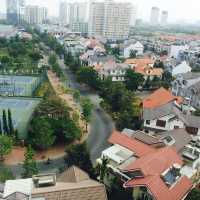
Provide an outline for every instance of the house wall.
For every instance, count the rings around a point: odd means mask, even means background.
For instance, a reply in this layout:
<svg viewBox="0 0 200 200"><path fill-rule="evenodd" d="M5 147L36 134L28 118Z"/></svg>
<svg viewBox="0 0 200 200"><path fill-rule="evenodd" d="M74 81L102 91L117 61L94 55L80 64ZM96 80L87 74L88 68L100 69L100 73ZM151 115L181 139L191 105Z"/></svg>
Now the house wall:
<svg viewBox="0 0 200 200"><path fill-rule="evenodd" d="M172 115L169 115L158 119L150 120L150 124L145 123L148 121L146 119L144 122L144 127L148 129L148 128L150 129L154 129L164 131L174 130L175 125L176 126L180 128L184 128L185 127L183 122L180 120L176 118L172 120L169 121L169 120L171 116ZM162 120L167 122L166 123L165 127L161 127L156 125L156 124L158 120Z"/></svg>
<svg viewBox="0 0 200 200"><path fill-rule="evenodd" d="M128 46L128 47L124 49L124 56L125 58L129 58L130 56L131 51L136 51L137 56L138 55L142 55L144 50L144 48L142 47L136 47L132 45Z"/></svg>

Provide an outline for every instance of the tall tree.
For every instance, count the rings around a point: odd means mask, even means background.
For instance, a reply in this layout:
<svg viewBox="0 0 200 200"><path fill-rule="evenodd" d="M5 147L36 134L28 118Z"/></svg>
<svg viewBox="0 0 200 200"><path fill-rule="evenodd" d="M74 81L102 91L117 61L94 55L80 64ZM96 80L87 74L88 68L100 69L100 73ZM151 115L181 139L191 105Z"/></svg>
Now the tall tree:
<svg viewBox="0 0 200 200"><path fill-rule="evenodd" d="M30 135L31 144L35 147L42 150L47 149L53 144L54 144L56 138L54 134L53 130L50 123L47 121L49 120L43 117L36 117L32 120L31 125L32 123L32 129L30 132L31 137Z"/></svg>
<svg viewBox="0 0 200 200"><path fill-rule="evenodd" d="M95 171L92 165L92 163L90 159L90 157L86 143L80 143L82 144L71 145L67 147L66 151L66 155L65 160L68 166L76 165L77 166L87 172L91 177L92 178L96 178L95 173Z"/></svg>
<svg viewBox="0 0 200 200"><path fill-rule="evenodd" d="M11 152L13 143L11 138L5 135L0 135L0 161L2 161L5 155L9 154Z"/></svg>
<svg viewBox="0 0 200 200"><path fill-rule="evenodd" d="M2 127L1 118L0 120L0 136L3 132L2 131Z"/></svg>
<svg viewBox="0 0 200 200"><path fill-rule="evenodd" d="M57 58L55 54L51 54L49 57L48 62L50 65L54 65L57 61Z"/></svg>
<svg viewBox="0 0 200 200"><path fill-rule="evenodd" d="M98 74L93 68L89 67L81 67L77 73L77 80L81 83L82 83L86 84L95 89L99 89L101 84L101 82L99 78Z"/></svg>
<svg viewBox="0 0 200 200"><path fill-rule="evenodd" d="M8 110L8 124L9 134L12 135L14 134L14 129L13 125L12 118L11 110L9 108Z"/></svg>
<svg viewBox="0 0 200 200"><path fill-rule="evenodd" d="M140 73L135 73L132 69L128 69L126 73L125 78L126 79L125 82L127 89L134 91L135 91L139 88L138 87L143 85L144 81L143 75L139 74Z"/></svg>
<svg viewBox="0 0 200 200"><path fill-rule="evenodd" d="M109 162L109 160L105 157L103 156L101 165L100 166L100 181L103 182L104 182L104 177L105 179L106 174L108 171L108 167L107 166Z"/></svg>
<svg viewBox="0 0 200 200"><path fill-rule="evenodd" d="M200 199L200 189L196 188L197 189L194 189L190 192L186 198L186 200L196 200Z"/></svg>
<svg viewBox="0 0 200 200"><path fill-rule="evenodd" d="M85 119L86 125L86 132L87 130L88 124L90 120L92 113L93 105L90 100L91 99L85 98L83 98L81 103L82 109L82 114L84 121Z"/></svg>
<svg viewBox="0 0 200 200"><path fill-rule="evenodd" d="M3 131L5 134L9 134L9 131L7 121L6 111L4 110L3 109L3 114L2 118L3 124Z"/></svg>
<svg viewBox="0 0 200 200"><path fill-rule="evenodd" d="M34 159L34 155L35 155L34 151L30 145L27 147L24 157L25 155L25 159L23 165L24 171L22 175L25 178L31 178L32 176L37 174L38 172L37 164L35 160Z"/></svg>

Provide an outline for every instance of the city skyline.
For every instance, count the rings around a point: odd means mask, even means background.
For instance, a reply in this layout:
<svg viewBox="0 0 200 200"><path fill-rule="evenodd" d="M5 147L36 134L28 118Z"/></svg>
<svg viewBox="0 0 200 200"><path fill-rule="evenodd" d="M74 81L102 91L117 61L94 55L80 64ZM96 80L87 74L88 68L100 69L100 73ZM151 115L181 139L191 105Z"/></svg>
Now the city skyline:
<svg viewBox="0 0 200 200"><path fill-rule="evenodd" d="M184 21L188 22L195 22L200 20L200 15L197 4L200 4L200 3L195 0L186 1L180 0L168 0L167 2L164 0L148 0L148 2L145 0L134 0L133 2L129 0L114 0L117 1L126 2L130 2L136 5L138 9L138 13L137 18L144 19L145 21L149 21L150 17L151 9L154 5L155 6L160 8L160 10L165 10L169 12L169 22L174 22L186 20ZM45 6L48 8L50 16L59 16L59 2L62 0L43 0L42 2L39 0L26 0L26 4ZM7 0L2 0L3 2L0 8L0 12L4 12L5 14L5 7L6 9L5 2ZM83 2L86 0L79 0L77 1ZM182 9L178 10L180 6L181 4L181 8Z"/></svg>

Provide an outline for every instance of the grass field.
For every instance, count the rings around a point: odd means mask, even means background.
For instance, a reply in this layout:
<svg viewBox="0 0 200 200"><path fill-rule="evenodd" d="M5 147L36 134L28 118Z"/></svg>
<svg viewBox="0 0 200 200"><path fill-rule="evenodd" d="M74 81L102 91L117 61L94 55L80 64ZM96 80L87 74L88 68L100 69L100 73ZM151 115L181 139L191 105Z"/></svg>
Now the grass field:
<svg viewBox="0 0 200 200"><path fill-rule="evenodd" d="M20 139L25 139L27 136L27 127L35 108L39 104L41 99L37 98L23 98L19 97L15 98L10 97L4 98L5 97L0 97L0 116L2 120L2 110L4 109L6 110L10 109L12 114L13 123L14 127L18 130Z"/></svg>

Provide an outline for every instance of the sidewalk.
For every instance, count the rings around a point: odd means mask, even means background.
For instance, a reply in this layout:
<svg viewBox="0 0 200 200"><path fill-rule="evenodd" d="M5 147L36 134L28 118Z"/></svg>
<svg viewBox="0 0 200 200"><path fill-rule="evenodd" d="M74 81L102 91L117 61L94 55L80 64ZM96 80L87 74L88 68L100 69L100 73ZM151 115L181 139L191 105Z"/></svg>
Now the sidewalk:
<svg viewBox="0 0 200 200"><path fill-rule="evenodd" d="M58 145L60 146L55 146L47 150L41 151L37 151L35 157L35 158L38 162L47 160L49 158L53 160L64 156L65 154L65 150L66 146L64 145ZM7 165L16 165L20 163L23 163L24 159L24 154L26 149L21 147L14 147L9 155L5 157L4 164Z"/></svg>

